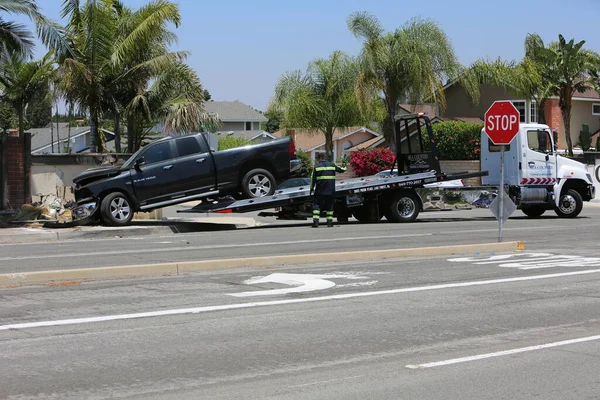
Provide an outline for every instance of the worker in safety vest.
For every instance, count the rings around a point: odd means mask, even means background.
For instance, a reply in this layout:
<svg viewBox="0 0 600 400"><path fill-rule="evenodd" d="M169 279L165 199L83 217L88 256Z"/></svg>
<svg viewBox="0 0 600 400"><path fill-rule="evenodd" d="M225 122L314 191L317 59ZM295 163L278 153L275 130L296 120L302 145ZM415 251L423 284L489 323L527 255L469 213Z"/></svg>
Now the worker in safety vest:
<svg viewBox="0 0 600 400"><path fill-rule="evenodd" d="M347 170L344 164L341 168L332 162L327 161L324 153L319 153L317 159L318 161L314 168L311 178L311 186L310 193L312 196L314 191L313 212L313 228L318 228L321 211L326 211L327 227L333 227L333 208L335 200L335 176L336 172L342 173Z"/></svg>

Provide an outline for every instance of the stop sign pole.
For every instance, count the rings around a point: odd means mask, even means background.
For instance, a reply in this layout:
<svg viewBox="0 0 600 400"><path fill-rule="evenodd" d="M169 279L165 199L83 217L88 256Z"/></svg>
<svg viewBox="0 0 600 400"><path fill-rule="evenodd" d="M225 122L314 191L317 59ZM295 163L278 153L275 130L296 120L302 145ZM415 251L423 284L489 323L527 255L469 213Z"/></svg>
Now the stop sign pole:
<svg viewBox="0 0 600 400"><path fill-rule="evenodd" d="M500 145L500 167L499 208L499 227L498 242L502 242L502 235L504 215L504 157L505 147L512 141L519 131L520 113L510 101L496 101L490 107L485 114L485 121L484 130L491 141L496 145Z"/></svg>

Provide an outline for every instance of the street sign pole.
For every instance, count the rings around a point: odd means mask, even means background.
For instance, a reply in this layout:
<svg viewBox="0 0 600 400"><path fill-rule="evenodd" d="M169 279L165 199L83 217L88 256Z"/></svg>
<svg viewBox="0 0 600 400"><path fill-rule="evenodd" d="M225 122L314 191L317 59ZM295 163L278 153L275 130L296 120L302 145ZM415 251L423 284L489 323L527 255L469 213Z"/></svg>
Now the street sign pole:
<svg viewBox="0 0 600 400"><path fill-rule="evenodd" d="M503 242L502 235L504 215L504 160L505 146L501 144L500 149L500 182L499 191L498 195L500 196L499 203L500 201L499 208L499 225L498 242Z"/></svg>

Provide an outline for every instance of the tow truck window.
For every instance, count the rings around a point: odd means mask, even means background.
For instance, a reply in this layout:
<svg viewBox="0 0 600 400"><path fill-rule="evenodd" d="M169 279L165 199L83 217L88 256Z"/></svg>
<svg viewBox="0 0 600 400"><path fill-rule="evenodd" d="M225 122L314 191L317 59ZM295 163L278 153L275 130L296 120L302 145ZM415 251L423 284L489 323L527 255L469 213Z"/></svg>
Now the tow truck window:
<svg viewBox="0 0 600 400"><path fill-rule="evenodd" d="M545 130L531 130L527 132L527 136L528 146L531 150L542 153L547 154L552 152L552 143L549 132Z"/></svg>
<svg viewBox="0 0 600 400"><path fill-rule="evenodd" d="M501 147L500 145L496 145L490 140L492 139L488 139L488 148L489 152L499 152L501 151ZM506 145L505 146L505 150L506 152L510 151L510 144Z"/></svg>
<svg viewBox="0 0 600 400"><path fill-rule="evenodd" d="M171 147L171 143L169 140L168 142L158 143L151 146L143 155L145 164L149 164L157 162L169 160L169 159L173 158L173 153Z"/></svg>

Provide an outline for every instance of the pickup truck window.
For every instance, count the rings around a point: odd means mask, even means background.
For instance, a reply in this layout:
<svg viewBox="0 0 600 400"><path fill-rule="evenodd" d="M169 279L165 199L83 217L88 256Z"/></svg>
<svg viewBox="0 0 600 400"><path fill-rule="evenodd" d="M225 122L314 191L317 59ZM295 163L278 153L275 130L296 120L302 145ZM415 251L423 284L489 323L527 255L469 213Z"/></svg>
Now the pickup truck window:
<svg viewBox="0 0 600 400"><path fill-rule="evenodd" d="M192 136L186 137L180 138L176 140L176 145L179 157L184 157L193 154L197 154L207 152L202 150L196 136Z"/></svg>
<svg viewBox="0 0 600 400"><path fill-rule="evenodd" d="M552 143L550 137L550 133L544 130L531 130L527 132L528 147L532 150L538 152L546 154L552 152Z"/></svg>
<svg viewBox="0 0 600 400"><path fill-rule="evenodd" d="M174 158L171 146L171 141L165 141L167 142L157 143L148 148L148 149L143 155L145 164L149 164L157 162L164 161Z"/></svg>

